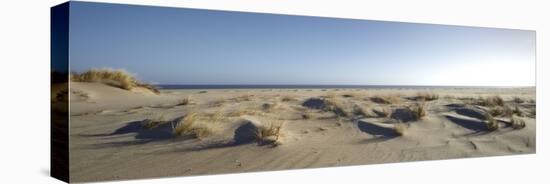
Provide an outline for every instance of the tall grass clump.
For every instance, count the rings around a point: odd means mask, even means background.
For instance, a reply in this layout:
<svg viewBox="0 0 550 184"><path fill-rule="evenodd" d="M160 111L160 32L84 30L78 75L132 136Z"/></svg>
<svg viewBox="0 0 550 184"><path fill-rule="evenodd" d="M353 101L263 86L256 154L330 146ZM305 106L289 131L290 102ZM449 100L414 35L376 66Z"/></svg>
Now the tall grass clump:
<svg viewBox="0 0 550 184"><path fill-rule="evenodd" d="M369 114L366 109L356 104L353 107L353 114L357 116L361 116L365 117L369 116Z"/></svg>
<svg viewBox="0 0 550 184"><path fill-rule="evenodd" d="M327 106L323 109L326 111L328 111L332 112L338 116L343 117L347 117L348 115L344 110L344 109L337 100L329 99L325 101L326 105Z"/></svg>
<svg viewBox="0 0 550 184"><path fill-rule="evenodd" d="M478 105L485 106L493 107L494 106L502 106L504 105L504 101L501 97L497 95L498 96L493 96L482 98L484 97L479 97L475 103Z"/></svg>
<svg viewBox="0 0 550 184"><path fill-rule="evenodd" d="M396 125L395 123L393 129L396 134L400 136L404 136L405 134L405 132L407 128L407 124L401 122L397 122Z"/></svg>
<svg viewBox="0 0 550 184"><path fill-rule="evenodd" d="M525 100L521 98L516 96L516 97L513 98L513 101L518 104L524 103L525 101Z"/></svg>
<svg viewBox="0 0 550 184"><path fill-rule="evenodd" d="M281 130L284 124L283 122L272 122L267 125L262 125L258 126L255 132L254 136L257 142L261 143L262 144L280 144L279 140L281 135Z"/></svg>
<svg viewBox="0 0 550 184"><path fill-rule="evenodd" d="M164 116L165 115L159 115L159 116L152 118L144 120L143 128L144 127L148 129L152 129L155 128L164 123L166 123L168 122Z"/></svg>
<svg viewBox="0 0 550 184"><path fill-rule="evenodd" d="M525 121L521 119L514 116L510 117L510 123L513 129L521 129L525 127L526 126Z"/></svg>
<svg viewBox="0 0 550 184"><path fill-rule="evenodd" d="M392 113L392 109L386 107L383 107L379 108L375 108L371 110L379 117L386 117L384 118L390 117L390 116Z"/></svg>
<svg viewBox="0 0 550 184"><path fill-rule="evenodd" d="M485 124L488 130L493 131L497 129L498 129L498 123L496 119L494 119L494 117L489 113L485 113Z"/></svg>
<svg viewBox="0 0 550 184"><path fill-rule="evenodd" d="M424 118L427 114L426 105L423 103L416 103L412 105L407 107L408 110L411 114L413 119L415 120L419 120Z"/></svg>
<svg viewBox="0 0 550 184"><path fill-rule="evenodd" d="M191 136L196 138L201 139L205 138L211 135L213 132L211 128L205 124L202 124L197 121L200 119L199 114L195 113L190 113L178 122L176 126L173 130L173 134L179 136Z"/></svg>
<svg viewBox="0 0 550 184"><path fill-rule="evenodd" d="M380 95L372 97L371 96L370 100L376 103L383 104L395 104L399 102L400 100L400 98L396 95Z"/></svg>
<svg viewBox="0 0 550 184"><path fill-rule="evenodd" d="M178 106L182 106L190 104L191 100L191 99L188 95L188 97L181 99L177 104Z"/></svg>
<svg viewBox="0 0 550 184"><path fill-rule="evenodd" d="M434 93L428 92L418 92L414 98L415 100L424 101L431 101L439 99L439 95Z"/></svg>

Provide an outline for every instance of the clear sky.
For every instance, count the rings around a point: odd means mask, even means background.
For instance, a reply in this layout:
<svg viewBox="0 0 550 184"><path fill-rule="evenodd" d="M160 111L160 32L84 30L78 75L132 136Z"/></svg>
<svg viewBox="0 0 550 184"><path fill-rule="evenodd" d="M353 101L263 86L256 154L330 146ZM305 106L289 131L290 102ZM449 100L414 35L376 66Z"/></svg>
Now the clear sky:
<svg viewBox="0 0 550 184"><path fill-rule="evenodd" d="M136 75L141 80L159 84L295 84L424 85L507 86L535 86L535 31L418 24L296 16L172 8L72 2L70 16L70 66L72 71L81 72L91 68L105 68L124 69Z"/></svg>

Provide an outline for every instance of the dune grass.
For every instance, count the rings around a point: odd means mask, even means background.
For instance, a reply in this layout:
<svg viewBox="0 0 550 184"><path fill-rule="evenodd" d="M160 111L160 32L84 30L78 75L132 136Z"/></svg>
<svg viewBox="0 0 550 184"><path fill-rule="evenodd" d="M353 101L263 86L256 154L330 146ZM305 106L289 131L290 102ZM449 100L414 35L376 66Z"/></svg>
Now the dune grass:
<svg viewBox="0 0 550 184"><path fill-rule="evenodd" d="M413 120L420 120L424 118L427 114L426 105L423 103L416 103L412 105L407 107L408 111L411 113Z"/></svg>
<svg viewBox="0 0 550 184"><path fill-rule="evenodd" d="M495 117L510 117L514 115L520 116L524 116L523 112L521 110L518 106L516 106L513 108L512 109L509 105L506 105L502 106L495 106L488 109L488 113Z"/></svg>
<svg viewBox="0 0 550 184"><path fill-rule="evenodd" d="M510 118L510 122L513 129L522 129L526 126L525 121L521 119L514 116L513 116L511 117Z"/></svg>
<svg viewBox="0 0 550 184"><path fill-rule="evenodd" d="M324 108L325 111L329 111L334 113L336 115L340 117L347 117L348 115L344 110L344 109L341 104L340 101L338 101L334 99L326 99L325 102L326 106Z"/></svg>
<svg viewBox="0 0 550 184"><path fill-rule="evenodd" d="M407 128L408 127L407 124L401 122L397 122L396 124L395 122L393 129L397 135L402 136L404 136Z"/></svg>
<svg viewBox="0 0 550 184"><path fill-rule="evenodd" d="M296 99L289 96L285 96L281 98L282 103L283 102L296 101Z"/></svg>
<svg viewBox="0 0 550 184"><path fill-rule="evenodd" d="M178 122L176 126L173 130L173 134L179 136L192 136L199 139L203 139L213 134L212 128L208 125L204 123L200 123L201 118L199 114L197 113L190 113L183 118Z"/></svg>
<svg viewBox="0 0 550 184"><path fill-rule="evenodd" d="M190 104L191 100L191 98L189 95L188 97L181 99L177 104L178 106L182 106Z"/></svg>
<svg viewBox="0 0 550 184"><path fill-rule="evenodd" d="M496 119L494 119L494 117L489 113L485 113L485 124L488 130L493 131L498 129L498 123Z"/></svg>
<svg viewBox="0 0 550 184"><path fill-rule="evenodd" d="M147 119L144 122L143 127L148 128L146 129L151 129L155 128L164 123L168 122L165 117L165 116L161 114L162 115L157 116L153 118Z"/></svg>
<svg viewBox="0 0 550 184"><path fill-rule="evenodd" d="M525 101L525 100L521 98L516 96L517 97L513 97L513 102L514 102L518 104L524 103Z"/></svg>
<svg viewBox="0 0 550 184"><path fill-rule="evenodd" d="M149 90L157 94L160 92L153 86L149 84L143 83L139 81L130 73L123 70L103 69L91 69L87 71L82 73L71 73L70 80L76 82L97 82L101 83L126 90L130 90L137 87L141 87Z"/></svg>
<svg viewBox="0 0 550 184"><path fill-rule="evenodd" d="M521 109L516 105L512 111L512 113L517 115L521 117L525 116L524 115L523 111L521 111Z"/></svg>
<svg viewBox="0 0 550 184"><path fill-rule="evenodd" d="M474 102L478 105L491 107L498 106L504 106L504 101L500 96L496 95L497 96L482 97L478 97L478 99Z"/></svg>
<svg viewBox="0 0 550 184"><path fill-rule="evenodd" d="M370 112L369 114L368 111L364 108L363 107L356 104L354 105L352 110L354 115L359 116L367 117L370 116Z"/></svg>
<svg viewBox="0 0 550 184"><path fill-rule="evenodd" d="M390 116L392 113L392 109L391 109L387 107L381 107L379 108L375 108L371 110L379 117L386 117L384 118L390 117Z"/></svg>
<svg viewBox="0 0 550 184"><path fill-rule="evenodd" d="M276 144L274 145L280 144L279 140L281 135L281 130L284 124L284 122L271 122L266 125L264 125L258 126L255 132L254 136L257 142L258 142L262 144Z"/></svg>
<svg viewBox="0 0 550 184"><path fill-rule="evenodd" d="M418 92L414 98L415 100L422 101L431 101L439 99L439 95L434 93L428 92Z"/></svg>
<svg viewBox="0 0 550 184"><path fill-rule="evenodd" d="M383 104L395 104L400 102L400 97L398 95L392 94L390 95L378 95L370 98L370 100L376 103Z"/></svg>

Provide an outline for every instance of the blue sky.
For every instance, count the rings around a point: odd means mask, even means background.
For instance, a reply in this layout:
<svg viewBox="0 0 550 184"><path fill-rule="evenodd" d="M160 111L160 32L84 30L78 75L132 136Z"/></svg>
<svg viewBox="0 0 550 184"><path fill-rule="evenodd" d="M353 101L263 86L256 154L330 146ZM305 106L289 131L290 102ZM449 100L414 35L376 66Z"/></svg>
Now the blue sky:
<svg viewBox="0 0 550 184"><path fill-rule="evenodd" d="M124 69L136 75L141 80L159 84L331 84L390 85L455 85L478 86L535 86L535 31L483 28L373 21L297 16L187 9L76 2L72 2L70 22L70 66L72 71L81 72L91 68L105 68Z"/></svg>

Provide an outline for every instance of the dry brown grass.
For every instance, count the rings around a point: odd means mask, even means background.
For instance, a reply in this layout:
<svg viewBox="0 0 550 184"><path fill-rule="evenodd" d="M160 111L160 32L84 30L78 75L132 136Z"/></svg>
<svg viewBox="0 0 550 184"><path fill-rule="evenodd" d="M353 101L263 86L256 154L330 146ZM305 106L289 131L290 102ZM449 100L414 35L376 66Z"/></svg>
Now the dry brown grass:
<svg viewBox="0 0 550 184"><path fill-rule="evenodd" d="M424 101L431 101L439 99L439 95L431 92L418 92L414 98L415 100Z"/></svg>
<svg viewBox="0 0 550 184"><path fill-rule="evenodd" d="M521 98L516 96L516 97L513 98L513 102L520 104L525 102L525 100Z"/></svg>
<svg viewBox="0 0 550 184"><path fill-rule="evenodd" d="M201 118L199 114L197 113L191 113L187 115L184 118L179 121L173 131L174 134L180 136L191 136L195 137L199 139L202 139L212 135L213 132L211 127L204 123L200 123Z"/></svg>
<svg viewBox="0 0 550 184"><path fill-rule="evenodd" d="M391 109L387 107L379 107L381 108L376 108L372 109L373 112L380 117L386 117L384 118L390 117L390 116L392 113L392 109Z"/></svg>
<svg viewBox="0 0 550 184"><path fill-rule="evenodd" d="M488 109L488 113L489 113L494 117L510 117L515 114L518 113L520 113L517 115L521 116L522 114L522 113L516 105L516 108L514 109L507 105L503 105L505 106L494 106Z"/></svg>
<svg viewBox="0 0 550 184"><path fill-rule="evenodd" d="M237 107L239 108L234 109L228 113L227 112L227 116L232 117L239 117L247 115L259 115L264 114L264 112L257 109L252 109L241 107Z"/></svg>
<svg viewBox="0 0 550 184"><path fill-rule="evenodd" d="M334 99L325 99L325 105L326 105L323 110L332 112L336 115L342 117L347 117L348 115L344 110L344 109L341 104L341 102Z"/></svg>
<svg viewBox="0 0 550 184"><path fill-rule="evenodd" d="M296 101L296 99L289 96L285 96L281 98L282 103L283 102Z"/></svg>
<svg viewBox="0 0 550 184"><path fill-rule="evenodd" d="M261 106L262 111L267 112L271 112L277 109L281 109L281 108L280 104L276 101L272 103L263 103Z"/></svg>
<svg viewBox="0 0 550 184"><path fill-rule="evenodd" d="M123 70L103 69L91 69L87 71L82 73L71 73L70 78L71 81L80 82L97 82L116 87L127 90L130 90L136 87L142 87L151 91L158 94L159 92L155 87L149 84L146 84L139 81L131 74Z"/></svg>
<svg viewBox="0 0 550 184"><path fill-rule="evenodd" d="M337 97L337 93L333 91L328 91L330 92L327 92L325 96L324 97L324 98L329 99L335 99Z"/></svg>
<svg viewBox="0 0 550 184"><path fill-rule="evenodd" d="M498 129L498 123L490 113L485 113L485 124L488 130L493 131Z"/></svg>
<svg viewBox="0 0 550 184"><path fill-rule="evenodd" d="M144 122L143 127L148 128L146 129L151 129L155 128L164 123L166 123L168 122L165 117L164 115L160 115L153 118L147 119Z"/></svg>
<svg viewBox="0 0 550 184"><path fill-rule="evenodd" d="M496 107L492 107L488 109L488 113L492 116L495 117L500 116L505 114L505 111L503 107L497 106Z"/></svg>
<svg viewBox="0 0 550 184"><path fill-rule="evenodd" d="M512 116L510 119L510 122L513 129L523 129L526 125L524 120L523 119Z"/></svg>
<svg viewBox="0 0 550 184"><path fill-rule="evenodd" d="M311 117L307 112L305 113L304 113L301 115L302 119L308 120L306 119L311 119Z"/></svg>
<svg viewBox="0 0 550 184"><path fill-rule="evenodd" d="M408 128L407 124L400 122L398 122L394 124L393 129L397 135L402 136L404 136L407 128Z"/></svg>
<svg viewBox="0 0 550 184"><path fill-rule="evenodd" d="M177 105L180 106L182 106L190 104L191 100L191 99L189 96L185 98L180 100Z"/></svg>
<svg viewBox="0 0 550 184"><path fill-rule="evenodd" d="M375 96L370 98L370 100L376 103L383 104L394 104L399 103L401 98L397 95L395 94L392 94L388 95L381 95Z"/></svg>
<svg viewBox="0 0 550 184"><path fill-rule="evenodd" d="M525 116L524 115L523 111L521 111L521 109L516 105L512 111L512 113L517 115L521 117Z"/></svg>
<svg viewBox="0 0 550 184"><path fill-rule="evenodd" d="M251 100L254 95L246 94L247 95L243 95L235 98L235 101L239 102L242 101L251 101Z"/></svg>
<svg viewBox="0 0 550 184"><path fill-rule="evenodd" d="M426 105L423 103L416 103L412 105L407 107L408 110L411 114L413 119L415 120L419 120L424 118L427 114Z"/></svg>
<svg viewBox="0 0 550 184"><path fill-rule="evenodd" d="M281 122L277 121L275 122L271 122L266 125L264 125L258 126L254 135L256 140L260 143L267 144L280 144L279 140L281 135L281 130L285 122Z"/></svg>
<svg viewBox="0 0 550 184"><path fill-rule="evenodd" d="M368 111L364 108L356 104L353 107L353 114L358 116L362 116L366 117L369 116L370 112L369 114Z"/></svg>
<svg viewBox="0 0 550 184"><path fill-rule="evenodd" d="M496 95L497 96L493 96L482 98L484 97L478 97L478 98L474 103L477 105L492 107L497 106L502 106L504 105L504 101L500 96Z"/></svg>

